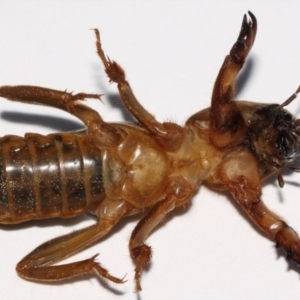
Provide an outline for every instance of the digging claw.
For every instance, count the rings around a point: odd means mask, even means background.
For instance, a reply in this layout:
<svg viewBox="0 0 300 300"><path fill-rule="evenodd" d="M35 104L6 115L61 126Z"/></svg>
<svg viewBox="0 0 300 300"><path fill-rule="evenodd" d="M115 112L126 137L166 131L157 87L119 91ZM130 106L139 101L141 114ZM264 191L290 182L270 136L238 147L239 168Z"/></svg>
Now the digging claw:
<svg viewBox="0 0 300 300"><path fill-rule="evenodd" d="M287 226L283 227L280 231L279 230L276 236L276 247L282 247L282 248L286 253L286 260L288 261L292 260L296 262L299 266L300 262L300 241L298 236L294 230L290 227L286 225Z"/></svg>
<svg viewBox="0 0 300 300"><path fill-rule="evenodd" d="M254 42L256 34L257 28L257 24L255 16L250 12L249 11L250 20L248 20L246 15L244 16L242 26L238 38L236 42L233 46L230 52L230 55L232 59L235 63L239 64L243 63L251 48Z"/></svg>

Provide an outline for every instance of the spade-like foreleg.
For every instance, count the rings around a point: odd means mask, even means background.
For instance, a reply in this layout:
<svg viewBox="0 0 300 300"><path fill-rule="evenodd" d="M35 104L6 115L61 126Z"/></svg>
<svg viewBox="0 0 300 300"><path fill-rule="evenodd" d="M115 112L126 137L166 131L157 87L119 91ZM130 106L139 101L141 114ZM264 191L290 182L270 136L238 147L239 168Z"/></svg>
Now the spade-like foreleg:
<svg viewBox="0 0 300 300"><path fill-rule="evenodd" d="M231 49L230 54L226 56L223 64L220 70L215 83L212 95L210 115L210 138L214 145L221 148L226 147L232 147L240 144L244 139L244 135L247 127L239 110L234 100L233 102L236 77L241 69L250 50L254 42L257 29L257 24L255 16L249 11L250 20L247 20L247 15L244 16L240 33L236 42Z"/></svg>

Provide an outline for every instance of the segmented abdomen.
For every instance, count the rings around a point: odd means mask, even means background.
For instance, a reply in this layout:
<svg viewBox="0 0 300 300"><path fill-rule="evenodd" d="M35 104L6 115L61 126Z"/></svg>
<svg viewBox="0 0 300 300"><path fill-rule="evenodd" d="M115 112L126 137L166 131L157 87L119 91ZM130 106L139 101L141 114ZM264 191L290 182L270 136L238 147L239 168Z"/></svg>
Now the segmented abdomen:
<svg viewBox="0 0 300 300"><path fill-rule="evenodd" d="M103 200L105 193L103 184L101 152L89 140L85 134L59 133L45 136L34 134L28 134L24 137L12 136L6 136L0 139L0 223L17 223L32 219L52 218L57 216L66 217L71 217L85 211L94 209Z"/></svg>

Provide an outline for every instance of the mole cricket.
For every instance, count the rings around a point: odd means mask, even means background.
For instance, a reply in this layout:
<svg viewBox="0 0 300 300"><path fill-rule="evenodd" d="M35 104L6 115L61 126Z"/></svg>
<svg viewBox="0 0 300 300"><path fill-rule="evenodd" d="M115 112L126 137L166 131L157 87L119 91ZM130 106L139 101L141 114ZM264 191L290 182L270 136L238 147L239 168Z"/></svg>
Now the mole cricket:
<svg viewBox="0 0 300 300"><path fill-rule="evenodd" d="M23 137L8 135L0 138L0 223L10 225L34 219L58 218L70 218L86 212L93 214L97 217L97 223L91 226L51 240L39 246L17 264L17 273L24 279L39 282L60 282L84 275L91 276L96 275L118 284L125 283L124 278L113 276L96 261L97 254L86 260L56 266L56 263L69 257L100 240L124 217L141 214L140 220L132 232L129 243L129 251L135 266L134 278L137 292L141 291L141 276L143 268L151 262L152 249L144 242L156 226L162 222L171 211L189 203L202 184L216 191L228 192L258 228L286 252L287 259L300 264L300 240L296 232L279 217L267 208L261 198L261 183L271 175L276 174L280 188L285 184L280 170L287 168L299 172L300 168L291 165L300 154L300 120L293 116L284 108L296 98L300 88L282 104L266 104L234 100L236 79L254 42L257 30L257 21L252 13L248 12L249 16L244 15L239 35L219 71L213 89L210 107L196 113L188 119L184 127L171 122L160 123L137 100L121 66L104 54L99 31L95 28L97 54L104 66L109 81L117 84L120 97L126 107L138 122L137 124L106 123L97 112L83 103L85 99L100 99L101 94L73 93L34 86L0 86L0 96L9 100L57 108L73 115L85 124L86 129L81 131L44 135L29 133Z"/></svg>

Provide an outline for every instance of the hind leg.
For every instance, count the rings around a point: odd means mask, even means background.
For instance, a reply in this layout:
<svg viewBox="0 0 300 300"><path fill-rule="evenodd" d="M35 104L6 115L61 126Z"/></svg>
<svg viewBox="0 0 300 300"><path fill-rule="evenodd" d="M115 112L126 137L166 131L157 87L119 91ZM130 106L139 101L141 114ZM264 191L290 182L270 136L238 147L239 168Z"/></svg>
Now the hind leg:
<svg viewBox="0 0 300 300"><path fill-rule="evenodd" d="M31 104L34 104L54 107L66 111L80 119L86 126L89 134L93 139L96 145L112 147L119 145L123 141L125 134L121 129L103 121L100 115L94 110L85 105L80 102L86 99L100 99L100 95L83 93L74 94L69 92L56 90L34 86L0 86L0 96L9 100Z"/></svg>
<svg viewBox="0 0 300 300"><path fill-rule="evenodd" d="M86 248L100 239L108 233L121 218L125 216L128 210L127 203L121 200L117 200L113 201L105 200L99 210L99 220L97 224L54 239L41 245L21 260L17 266L17 271L20 277L29 280L39 282L57 282L70 279L78 276L85 275L91 276L95 274L116 283L124 283L124 280L113 276L97 262L95 261L96 255L86 260L78 261L73 263L56 266L51 266L57 262L63 260Z"/></svg>

